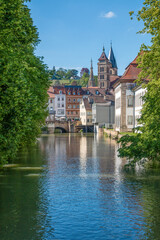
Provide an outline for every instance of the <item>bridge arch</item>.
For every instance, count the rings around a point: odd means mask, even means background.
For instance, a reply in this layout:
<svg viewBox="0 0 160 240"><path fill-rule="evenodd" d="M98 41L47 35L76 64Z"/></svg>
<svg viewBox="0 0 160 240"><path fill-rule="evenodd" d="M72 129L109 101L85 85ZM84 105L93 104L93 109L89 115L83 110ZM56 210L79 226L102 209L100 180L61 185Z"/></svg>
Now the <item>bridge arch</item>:
<svg viewBox="0 0 160 240"><path fill-rule="evenodd" d="M60 130L62 134L63 133L67 133L66 129L65 128L56 126L54 129L54 132L56 132L56 130Z"/></svg>

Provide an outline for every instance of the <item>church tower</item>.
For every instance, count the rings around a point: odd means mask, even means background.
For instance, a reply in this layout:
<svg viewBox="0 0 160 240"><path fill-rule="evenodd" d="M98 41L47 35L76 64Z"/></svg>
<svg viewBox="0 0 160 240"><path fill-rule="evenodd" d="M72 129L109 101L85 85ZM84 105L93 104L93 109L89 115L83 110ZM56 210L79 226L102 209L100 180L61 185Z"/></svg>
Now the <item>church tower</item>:
<svg viewBox="0 0 160 240"><path fill-rule="evenodd" d="M93 71L92 60L91 58L91 62L90 75L88 85L88 87L94 87L95 85L94 76L93 75Z"/></svg>
<svg viewBox="0 0 160 240"><path fill-rule="evenodd" d="M113 51L112 46L112 42L111 44L111 48L110 49L108 58L110 62L112 65L111 69L110 70L110 74L113 75L117 75L117 71L118 73L117 69L118 70L116 61Z"/></svg>
<svg viewBox="0 0 160 240"><path fill-rule="evenodd" d="M105 49L103 46L103 51L99 59L97 60L99 60L98 65L98 87L105 88L105 89L109 89L110 87L110 70L112 66L112 65L108 59L105 53Z"/></svg>

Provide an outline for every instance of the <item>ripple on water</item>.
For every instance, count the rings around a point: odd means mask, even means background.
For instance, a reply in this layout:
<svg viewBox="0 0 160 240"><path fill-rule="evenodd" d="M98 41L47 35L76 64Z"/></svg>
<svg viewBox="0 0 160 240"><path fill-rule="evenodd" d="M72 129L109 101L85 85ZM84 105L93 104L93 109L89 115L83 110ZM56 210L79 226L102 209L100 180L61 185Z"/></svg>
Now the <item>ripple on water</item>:
<svg viewBox="0 0 160 240"><path fill-rule="evenodd" d="M24 176L26 177L38 177L42 175L40 174L31 173L26 175Z"/></svg>
<svg viewBox="0 0 160 240"><path fill-rule="evenodd" d="M45 168L43 167L17 167L13 169L16 170L35 170L35 171L39 170L43 170Z"/></svg>

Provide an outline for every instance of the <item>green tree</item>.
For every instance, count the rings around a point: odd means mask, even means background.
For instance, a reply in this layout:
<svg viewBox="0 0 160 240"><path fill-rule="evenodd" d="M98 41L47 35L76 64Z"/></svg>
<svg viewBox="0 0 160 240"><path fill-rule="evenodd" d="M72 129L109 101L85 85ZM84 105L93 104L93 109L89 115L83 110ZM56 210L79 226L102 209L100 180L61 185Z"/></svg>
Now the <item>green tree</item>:
<svg viewBox="0 0 160 240"><path fill-rule="evenodd" d="M130 160L130 164L135 165L136 162L146 158L152 166L154 166L160 163L160 96L160 33L160 0L145 0L142 9L136 14L138 21L142 20L144 23L144 27L140 33L147 34L151 34L151 42L150 47L144 44L141 46L141 50L142 54L140 54L138 60L139 66L142 70L140 74L139 73L138 83L141 84L143 79L149 79L149 83L145 86L147 90L145 96L143 97L144 103L141 117L139 120L140 127L137 130L139 131L133 136L125 136L120 139L121 147L119 151L121 157L128 157ZM133 16L134 12L130 12L130 15Z"/></svg>
<svg viewBox="0 0 160 240"><path fill-rule="evenodd" d="M66 74L66 79L70 79L72 76L73 78L76 77L78 74L78 70L74 69L68 69L67 73Z"/></svg>
<svg viewBox="0 0 160 240"><path fill-rule="evenodd" d="M54 66L52 70L48 70L49 78L49 80L51 80L55 79L56 71L56 70Z"/></svg>
<svg viewBox="0 0 160 240"><path fill-rule="evenodd" d="M56 79L60 79L58 80L62 79L65 79L66 77L67 70L62 68L60 68L56 71L55 78Z"/></svg>
<svg viewBox="0 0 160 240"><path fill-rule="evenodd" d="M88 84L89 78L89 74L88 73L84 73L82 77L79 82L79 83L82 87L86 87Z"/></svg>
<svg viewBox="0 0 160 240"><path fill-rule="evenodd" d="M39 41L37 29L33 24L32 18L30 16L30 11L25 3L25 0L1 0L0 9L0 164L4 163L6 160L10 160L14 158L19 148L35 142L37 134L40 132L40 128L44 121L47 114L46 110L47 94L47 90L49 86L48 75L48 71L41 58L35 56L34 51Z"/></svg>

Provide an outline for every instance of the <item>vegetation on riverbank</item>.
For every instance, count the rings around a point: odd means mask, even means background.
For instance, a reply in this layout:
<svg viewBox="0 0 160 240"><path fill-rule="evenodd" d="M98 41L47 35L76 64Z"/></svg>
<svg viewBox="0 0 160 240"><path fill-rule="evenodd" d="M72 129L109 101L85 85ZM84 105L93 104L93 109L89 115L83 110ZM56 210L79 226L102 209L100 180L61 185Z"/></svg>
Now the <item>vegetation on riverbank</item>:
<svg viewBox="0 0 160 240"><path fill-rule="evenodd" d="M160 0L155 1L151 0L145 0L143 4L143 8L136 14L138 21L142 20L144 23L144 27L140 33L145 34L151 34L151 46L142 45L140 50L141 52L138 59L139 66L142 70L137 81L140 85L143 81L143 79L149 79L148 85L143 86L147 89L145 96L143 98L144 103L141 117L138 122L139 122L140 127L137 128L137 133L133 136L126 135L122 137L119 141L121 144L121 148L119 149L119 153L120 157L127 157L129 160L129 165L134 167L138 161L142 165L146 160L150 166L155 167L160 166L159 161L160 163L160 97L159 99L160 93L160 16ZM130 12L130 15L133 16L134 12Z"/></svg>
<svg viewBox="0 0 160 240"><path fill-rule="evenodd" d="M0 11L0 91L0 164L4 164L6 161L14 158L19 148L35 143L37 134L40 134L40 129L47 115L46 108L46 103L48 99L47 92L49 85L47 68L44 64L41 58L35 56L34 51L39 41L37 29L33 24L32 18L30 16L30 11L25 3L25 0L1 0Z"/></svg>

